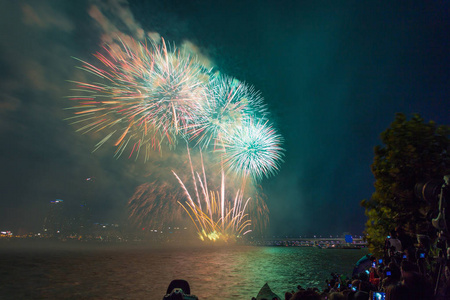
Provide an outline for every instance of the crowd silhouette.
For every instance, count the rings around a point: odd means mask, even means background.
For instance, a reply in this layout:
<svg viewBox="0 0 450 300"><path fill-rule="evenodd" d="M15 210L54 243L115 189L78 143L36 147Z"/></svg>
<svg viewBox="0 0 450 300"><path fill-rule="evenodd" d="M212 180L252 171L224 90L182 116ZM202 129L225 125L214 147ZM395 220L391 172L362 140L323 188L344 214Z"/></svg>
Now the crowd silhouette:
<svg viewBox="0 0 450 300"><path fill-rule="evenodd" d="M384 255L378 258L369 254L361 260L365 262L359 267L355 266L352 277L331 272L331 277L326 280L322 289L297 286L294 290L285 292L283 297L276 296L267 298L259 295L251 300L364 300L439 300L450 299L450 264L447 260L446 248L439 249L435 247L435 254L426 239L418 239L417 244L410 238L406 238L398 231L394 231L386 239Z"/></svg>

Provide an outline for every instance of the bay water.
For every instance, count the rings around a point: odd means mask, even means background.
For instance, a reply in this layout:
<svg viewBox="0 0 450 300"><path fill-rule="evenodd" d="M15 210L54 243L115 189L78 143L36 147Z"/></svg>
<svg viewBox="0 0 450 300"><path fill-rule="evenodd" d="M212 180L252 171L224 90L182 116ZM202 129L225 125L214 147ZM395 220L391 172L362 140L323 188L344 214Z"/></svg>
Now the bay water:
<svg viewBox="0 0 450 300"><path fill-rule="evenodd" d="M355 264L368 250L330 249L323 249L308 247L256 247L252 246L168 247L130 246L131 245L109 246L75 245L61 247L37 245L15 247L0 245L0 299L162 299L171 280L182 279L189 281L191 292L201 300L208 299L251 299L266 282L276 294L283 298L286 291L295 291L298 284L304 287L318 287L321 291L325 286L325 280L331 278L330 274L334 272L350 275Z"/></svg>

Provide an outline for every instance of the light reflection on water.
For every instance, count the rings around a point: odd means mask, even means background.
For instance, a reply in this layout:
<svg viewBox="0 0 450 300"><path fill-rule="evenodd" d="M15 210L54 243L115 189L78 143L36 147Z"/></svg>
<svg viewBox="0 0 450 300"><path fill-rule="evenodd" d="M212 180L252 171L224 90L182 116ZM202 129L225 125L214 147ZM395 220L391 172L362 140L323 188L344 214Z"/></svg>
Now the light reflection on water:
<svg viewBox="0 0 450 300"><path fill-rule="evenodd" d="M242 247L223 247L162 249L124 248L92 250L81 249L42 251L18 251L2 253L0 260L0 276L7 279L1 283L2 296L13 298L37 298L41 297L53 299L66 298L123 299L162 299L171 280L176 279L186 279L190 284L192 293L203 299L249 299L257 294L260 288L267 282L274 292L283 297L285 291L295 290L297 285L323 288L325 279L329 278L331 271L350 275L355 262L368 252L361 250L334 250L311 248L275 247Z"/></svg>

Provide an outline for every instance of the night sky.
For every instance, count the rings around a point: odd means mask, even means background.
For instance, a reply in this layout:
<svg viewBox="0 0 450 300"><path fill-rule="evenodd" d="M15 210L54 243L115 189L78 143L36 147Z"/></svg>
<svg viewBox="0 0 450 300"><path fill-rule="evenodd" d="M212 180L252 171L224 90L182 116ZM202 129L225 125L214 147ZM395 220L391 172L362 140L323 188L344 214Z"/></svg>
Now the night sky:
<svg viewBox="0 0 450 300"><path fill-rule="evenodd" d="M396 111L408 114L418 113L425 119L450 126L450 38L450 6L448 1L408 1L408 5L392 4L397 1L122 1L13 1L1 0L0 5L0 230L40 230L49 201L62 198L70 207L88 199L95 222L120 223L126 220L126 204L136 188L148 180L145 176L152 167L152 161L144 164L123 158L113 158L114 148L104 147L91 154L98 139L96 135L81 135L64 119L71 116L64 108L71 106L67 98L72 87L68 80L87 80L86 73L76 69L77 63L72 57L94 62L93 53L99 50L102 43L119 34L141 39L149 33L158 34L177 45L189 44L194 46L199 55L218 70L254 86L260 90L271 113L271 120L284 138L285 157L279 173L261 182L270 212L270 233L283 236L340 234L344 232L359 234L364 230L365 215L358 202L373 194L374 178L370 170L374 146L380 144L379 134L393 121Z"/></svg>

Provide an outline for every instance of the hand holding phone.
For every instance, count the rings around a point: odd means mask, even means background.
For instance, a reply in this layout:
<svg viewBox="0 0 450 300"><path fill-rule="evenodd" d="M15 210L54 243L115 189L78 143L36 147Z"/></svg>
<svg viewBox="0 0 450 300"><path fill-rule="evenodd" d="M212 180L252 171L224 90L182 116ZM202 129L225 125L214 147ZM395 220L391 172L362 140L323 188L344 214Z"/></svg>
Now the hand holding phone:
<svg viewBox="0 0 450 300"><path fill-rule="evenodd" d="M383 292L373 292L373 296L371 300L385 300L385 293Z"/></svg>

